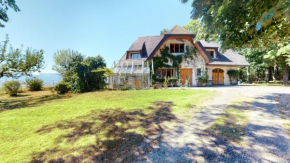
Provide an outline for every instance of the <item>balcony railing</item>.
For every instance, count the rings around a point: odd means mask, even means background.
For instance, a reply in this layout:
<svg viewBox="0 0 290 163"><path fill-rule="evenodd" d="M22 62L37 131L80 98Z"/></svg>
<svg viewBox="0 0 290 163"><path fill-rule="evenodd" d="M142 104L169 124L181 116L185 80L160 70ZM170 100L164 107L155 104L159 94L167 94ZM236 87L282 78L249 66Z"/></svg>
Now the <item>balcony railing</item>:
<svg viewBox="0 0 290 163"><path fill-rule="evenodd" d="M112 68L113 68L115 74L149 74L150 72L149 61L147 61L143 59L139 59L137 60L124 60L114 61Z"/></svg>

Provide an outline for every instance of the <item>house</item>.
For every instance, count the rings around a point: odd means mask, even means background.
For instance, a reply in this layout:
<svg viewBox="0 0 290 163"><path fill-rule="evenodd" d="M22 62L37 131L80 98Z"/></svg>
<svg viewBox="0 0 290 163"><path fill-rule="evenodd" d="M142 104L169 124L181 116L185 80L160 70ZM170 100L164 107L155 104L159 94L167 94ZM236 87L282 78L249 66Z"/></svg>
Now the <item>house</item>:
<svg viewBox="0 0 290 163"><path fill-rule="evenodd" d="M150 87L154 75L156 79L162 79L166 77L174 77L179 79L180 84L185 84L185 80L191 86L197 86L199 77L207 75L209 80L208 84L217 85L230 85L230 80L227 71L231 69L235 69L249 66L249 64L244 57L239 54L235 51L230 49L222 53L219 51L220 45L214 42L208 42L204 41L194 42L195 34L177 25L175 25L170 31L162 36L153 36L139 37L132 45L119 61L114 62L113 66L114 70L114 75L110 82L112 84L124 86L146 87ZM177 57L182 55L182 60L177 67L173 67L173 59L168 59L165 67L154 67L158 57L162 56L161 49L167 47L170 54ZM192 51L188 50L191 49L194 54L187 54ZM186 54L192 57L185 57Z"/></svg>

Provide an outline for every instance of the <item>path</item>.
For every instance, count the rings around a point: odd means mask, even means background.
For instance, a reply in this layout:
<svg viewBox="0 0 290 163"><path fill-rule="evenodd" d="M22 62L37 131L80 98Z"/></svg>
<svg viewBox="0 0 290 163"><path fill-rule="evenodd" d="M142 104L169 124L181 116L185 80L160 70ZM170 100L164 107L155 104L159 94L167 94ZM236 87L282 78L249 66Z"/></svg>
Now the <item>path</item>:
<svg viewBox="0 0 290 163"><path fill-rule="evenodd" d="M215 90L220 92L220 95L206 103L206 107L195 114L196 115L187 122L178 122L163 126L163 131L156 137L150 137L145 141L149 144L153 144L150 152L138 158L135 162L156 162L160 163L165 162L246 162L290 162L290 158L286 158L290 155L290 143L281 125L280 119L277 113L276 107L272 95L274 93L290 93L290 88L270 87L260 87L242 86L240 87L225 87L203 88L194 88L197 89L202 89ZM250 108L251 112L249 119L249 123L246 132L246 136L245 140L247 145L243 146L216 138L212 136L203 134L203 132L235 99L237 96L247 96L255 99Z"/></svg>

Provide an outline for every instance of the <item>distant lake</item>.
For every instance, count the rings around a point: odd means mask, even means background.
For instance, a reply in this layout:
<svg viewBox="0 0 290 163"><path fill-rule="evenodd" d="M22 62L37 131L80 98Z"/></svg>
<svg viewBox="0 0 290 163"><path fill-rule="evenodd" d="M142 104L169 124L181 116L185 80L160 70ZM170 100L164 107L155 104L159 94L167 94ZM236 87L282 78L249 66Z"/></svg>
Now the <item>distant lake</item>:
<svg viewBox="0 0 290 163"><path fill-rule="evenodd" d="M55 84L62 80L62 78L59 74L55 73L41 73L37 75L27 76L22 76L19 78L15 80L23 81L21 82L25 81L26 78L29 78L36 77L43 80L44 82L44 86L52 86L57 85ZM12 80L12 78L8 78L4 77L2 78L0 78L0 86L2 86L2 83L6 81Z"/></svg>

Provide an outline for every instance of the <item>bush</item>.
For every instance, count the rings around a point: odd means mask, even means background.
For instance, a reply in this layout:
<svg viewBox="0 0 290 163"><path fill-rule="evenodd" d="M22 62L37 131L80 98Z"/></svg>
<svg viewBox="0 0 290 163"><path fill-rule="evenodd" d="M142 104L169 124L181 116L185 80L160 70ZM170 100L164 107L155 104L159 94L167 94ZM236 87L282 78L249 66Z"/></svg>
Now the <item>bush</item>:
<svg viewBox="0 0 290 163"><path fill-rule="evenodd" d="M59 94L64 94L70 91L69 84L65 82L61 81L63 82L59 82L55 87L55 91Z"/></svg>
<svg viewBox="0 0 290 163"><path fill-rule="evenodd" d="M42 89L44 81L43 83L43 80L36 78L30 78L32 79L27 79L26 78L25 83L27 87L30 91L40 91Z"/></svg>
<svg viewBox="0 0 290 163"><path fill-rule="evenodd" d="M11 80L13 81L8 81L3 83L3 87L6 92L11 96L17 96L17 94L19 91L21 86L20 82L16 80Z"/></svg>
<svg viewBox="0 0 290 163"><path fill-rule="evenodd" d="M208 77L204 76L202 76L198 78L198 81L199 85L203 85L207 83L208 81Z"/></svg>
<svg viewBox="0 0 290 163"><path fill-rule="evenodd" d="M239 71L237 70L228 70L227 73L229 76L231 85L232 84L237 84L237 80L239 76Z"/></svg>

